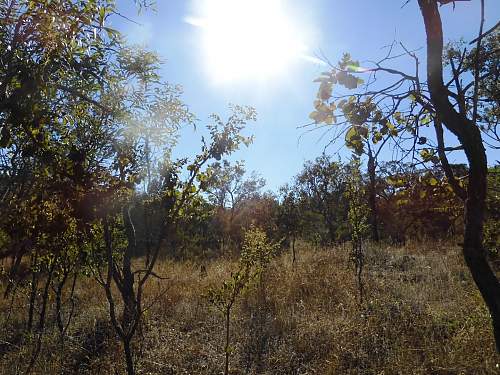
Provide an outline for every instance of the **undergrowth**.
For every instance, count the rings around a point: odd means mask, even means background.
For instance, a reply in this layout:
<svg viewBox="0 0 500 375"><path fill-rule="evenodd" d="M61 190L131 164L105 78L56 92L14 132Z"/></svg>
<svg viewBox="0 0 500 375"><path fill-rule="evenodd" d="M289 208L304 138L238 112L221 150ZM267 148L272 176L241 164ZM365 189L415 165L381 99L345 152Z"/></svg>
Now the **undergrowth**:
<svg viewBox="0 0 500 375"><path fill-rule="evenodd" d="M246 293L234 307L232 319L232 374L475 374L498 374L500 359L495 353L488 312L461 258L458 247L436 242L407 245L403 248L369 245L366 250L364 303L360 306L357 299L357 288L347 247L323 249L311 248L304 244L297 247L298 258L293 266L289 254L284 253L273 259L263 275L263 288L255 288ZM138 374L219 374L223 371L225 338L222 330L224 318L211 307L204 296L210 288L215 288L236 269L237 265L233 260L218 259L204 265L188 262L162 261L156 273L167 278L152 281L145 290L148 309L134 345ZM41 354L34 368L36 374L118 374L124 371L119 343L109 322L105 299L99 287L90 279L80 278L76 292L76 313L65 340L61 343L53 315L49 316ZM32 339L24 334L26 296L20 287L13 300L0 300L0 374L21 374L32 349Z"/></svg>

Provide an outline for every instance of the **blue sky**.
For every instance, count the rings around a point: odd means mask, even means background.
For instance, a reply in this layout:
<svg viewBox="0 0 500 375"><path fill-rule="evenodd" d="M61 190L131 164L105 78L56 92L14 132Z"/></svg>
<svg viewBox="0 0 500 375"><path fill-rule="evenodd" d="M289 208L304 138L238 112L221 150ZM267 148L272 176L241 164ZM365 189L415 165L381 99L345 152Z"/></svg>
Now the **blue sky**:
<svg viewBox="0 0 500 375"><path fill-rule="evenodd" d="M298 127L308 122L317 86L312 82L325 67L313 62L302 59L294 60L281 75L260 80L246 80L217 84L210 79L202 51L202 30L186 22L185 18L196 13L196 2L188 0L157 0L156 11L146 11L138 14L131 0L118 0L118 10L141 25L115 17L112 26L122 31L130 42L142 44L157 52L165 62L162 71L163 78L171 83L180 84L184 87L184 100L200 120L198 130L185 129L174 155L184 156L194 153L199 147L203 124L207 122L209 113L227 114L227 103L250 105L257 109L258 121L248 127L248 133L255 135L255 142L247 149L243 149L236 153L233 159L245 160L248 171L257 170L267 181L267 187L272 190L289 181L301 168L304 162L314 158L322 153L329 138L321 138L321 131L306 133ZM343 52L349 52L357 60L375 60L385 55L382 47L396 40L403 42L410 50L425 46L425 33L416 0L411 0L406 6L402 7L406 0L377 1L371 0L281 0L306 39L307 54L311 56L323 55L333 62L337 62ZM446 39L457 40L463 37L467 41L478 35L479 1L458 2L454 12L452 6L441 7ZM497 22L500 14L500 0L486 0L486 29ZM340 143L326 149L328 153L335 155L340 151L340 155L345 161L351 153L342 148ZM423 47L419 53L422 59L426 54ZM490 152L490 160L500 157ZM258 19L254 27L259 27Z"/></svg>

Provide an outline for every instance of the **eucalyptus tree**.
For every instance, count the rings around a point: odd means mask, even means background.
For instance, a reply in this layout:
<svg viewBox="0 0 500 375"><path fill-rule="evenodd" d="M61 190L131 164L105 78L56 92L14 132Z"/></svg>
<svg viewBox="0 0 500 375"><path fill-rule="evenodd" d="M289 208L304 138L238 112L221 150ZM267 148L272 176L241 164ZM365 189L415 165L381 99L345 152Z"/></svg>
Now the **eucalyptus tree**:
<svg viewBox="0 0 500 375"><path fill-rule="evenodd" d="M483 228L487 182L487 161L483 135L496 150L499 141L496 126L495 108L498 108L498 96L494 96L498 73L498 52L496 48L488 49L488 44L482 42L494 37L499 24L488 30L484 30L485 17L484 0L480 1L479 35L471 44L471 50L466 46L457 53L446 54L439 6L454 2L446 0L418 0L427 38L426 43L426 80L422 80L420 69L420 59L416 51L410 50L400 43L391 45L386 56L366 68L349 58L343 59L340 64L321 76L318 96L322 104L317 123L322 123L337 115L347 118L346 144L355 149L362 148L365 140L370 136L379 137L389 130L394 140L394 158L398 160L408 159L414 163L439 162L450 187L463 202L465 209L463 252L466 263L491 315L497 350L500 350L500 284L489 264L483 246ZM456 177L448 159L449 152L463 151L468 162L468 177L466 182ZM407 72L388 65L405 58L413 62L414 72ZM446 146L444 128L455 136L459 144L452 147ZM354 90L343 95L332 95L334 85ZM363 83L358 79L360 75L368 76L367 82ZM383 86L380 80L383 75L386 79ZM360 116L354 121L348 119L354 116ZM444 55L447 59L446 64L442 63Z"/></svg>

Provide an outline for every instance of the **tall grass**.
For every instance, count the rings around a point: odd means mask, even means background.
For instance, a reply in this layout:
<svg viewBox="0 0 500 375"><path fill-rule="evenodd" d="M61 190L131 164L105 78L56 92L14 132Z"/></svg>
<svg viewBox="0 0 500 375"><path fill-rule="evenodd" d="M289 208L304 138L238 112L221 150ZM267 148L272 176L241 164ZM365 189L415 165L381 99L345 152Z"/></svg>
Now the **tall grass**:
<svg viewBox="0 0 500 375"><path fill-rule="evenodd" d="M232 356L232 374L498 374L500 360L495 351L488 312L461 258L459 248L445 243L407 244L404 248L368 246L365 270L365 302L359 307L353 266L348 260L348 248L316 249L303 244L297 247L298 259L293 267L289 253L275 258L266 272L261 286L252 289L235 308L232 330L234 350ZM148 284L145 305L149 307L134 345L138 374L219 374L223 371L224 351L223 317L211 308L204 295L209 288L218 286L236 266L232 260L218 259L205 265L206 272L200 272L200 264L163 260L156 273L167 276L168 280L154 280ZM59 340L54 320L50 315L41 355L35 366L36 374L116 374L124 371L119 344L108 321L105 299L99 287L90 279L81 278L76 293L76 314L63 346ZM11 307L9 300L0 300L0 374L19 374L25 366L31 350L30 338L22 335L26 304L22 289L18 289Z"/></svg>

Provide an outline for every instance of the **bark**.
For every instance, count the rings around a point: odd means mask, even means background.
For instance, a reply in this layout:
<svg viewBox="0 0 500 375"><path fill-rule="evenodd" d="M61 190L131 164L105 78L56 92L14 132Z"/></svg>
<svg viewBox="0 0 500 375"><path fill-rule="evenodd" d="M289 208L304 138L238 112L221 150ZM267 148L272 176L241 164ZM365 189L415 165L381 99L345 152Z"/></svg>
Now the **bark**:
<svg viewBox="0 0 500 375"><path fill-rule="evenodd" d="M328 232L330 239L330 245L331 245L335 244L336 238L336 227L332 219L329 218L328 214L325 214L326 224L327 224Z"/></svg>
<svg viewBox="0 0 500 375"><path fill-rule="evenodd" d="M27 332L31 332L33 328L34 316L34 311L36 300L37 290L38 292L37 284L38 282L37 277L37 273L33 271L30 289L29 306L28 311L28 315L27 326L26 328Z"/></svg>
<svg viewBox="0 0 500 375"><path fill-rule="evenodd" d="M25 372L26 375L31 373L40 353L41 349L42 342L43 336L45 332L46 314L49 295L49 288L51 284L55 264L50 267L48 271L47 279L45 283L42 296L42 302L37 331L38 334L34 349L31 356L28 366Z"/></svg>
<svg viewBox="0 0 500 375"><path fill-rule="evenodd" d="M424 21L427 38L427 78L432 103L442 123L456 136L463 147L469 164L469 172L468 185L465 204L465 223L463 253L466 263L490 313L497 350L500 353L500 284L489 264L482 243L485 202L487 187L487 159L479 128L463 113L458 113L449 101L447 89L444 84L442 59L443 49L443 30L437 2L432 0L419 0L419 4Z"/></svg>
<svg viewBox="0 0 500 375"><path fill-rule="evenodd" d="M54 288L56 308L55 314L56 316L56 324L60 332L61 336L61 341L63 341L64 335L64 328L62 308L63 308L62 303L62 295L65 283L69 275L69 271L65 271L61 280L57 283L57 287Z"/></svg>
<svg viewBox="0 0 500 375"><path fill-rule="evenodd" d="M34 269L32 271L32 275L30 289L29 306L28 311L27 332L31 332L33 328L34 317L34 313L36 298L38 291L38 272ZM38 254L38 250L36 250L31 263L32 268L36 268L37 266Z"/></svg>
<svg viewBox="0 0 500 375"><path fill-rule="evenodd" d="M228 375L229 373L229 367L230 347L230 313L231 307L227 307L229 308L226 308L226 319L225 323L226 333L225 356L225 366L224 375Z"/></svg>
<svg viewBox="0 0 500 375"><path fill-rule="evenodd" d="M122 341L127 370L128 375L135 375L131 343L140 318L140 304L138 299L134 290L134 275L132 271L132 256L135 246L133 225L128 221L130 218L126 213L126 209L124 209L124 220L126 233L129 240L129 244L125 250L122 264L121 273L116 267L113 257L112 240L109 225L107 219L103 219L104 237L106 246L108 269L108 274L105 282L102 283L105 291L109 306L109 310L111 322L121 341ZM116 306L114 297L111 291L111 284L113 280L119 291L123 304L123 311L120 323L118 321L116 314Z"/></svg>
<svg viewBox="0 0 500 375"><path fill-rule="evenodd" d="M370 210L370 220L372 235L371 233L372 241L379 242L378 217L377 207L376 202L376 161L371 151L370 151L368 155L368 164L369 186L369 191L368 202Z"/></svg>
<svg viewBox="0 0 500 375"><path fill-rule="evenodd" d="M122 339L123 343L128 375L133 375L135 374L131 344L131 341L135 333L136 328L140 318L139 308L139 302L134 289L134 275L132 271L132 259L135 251L136 245L135 229L132 222L130 214L130 209L124 208L123 212L125 228L128 241L128 245L125 250L122 267L122 277L120 290L123 303L122 327L124 332L125 337Z"/></svg>
<svg viewBox="0 0 500 375"><path fill-rule="evenodd" d="M134 367L133 358L130 340L123 340L123 344L126 361L127 375L135 375L135 371Z"/></svg>

